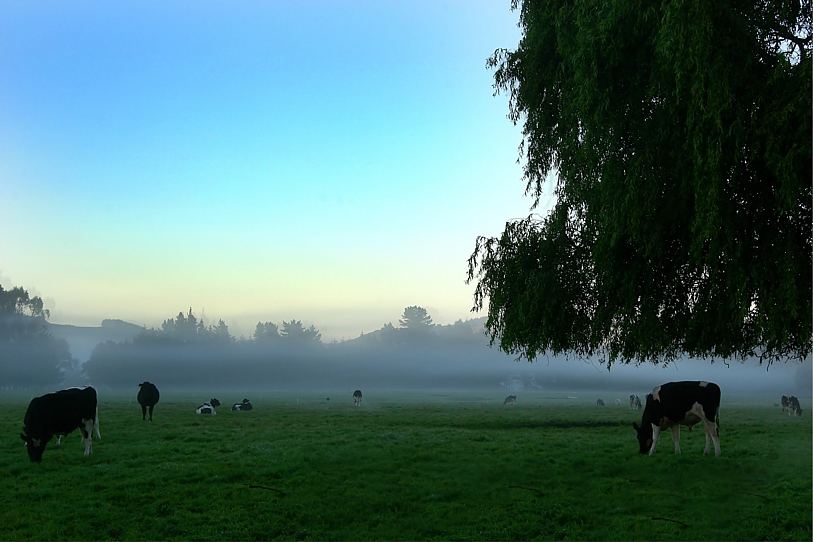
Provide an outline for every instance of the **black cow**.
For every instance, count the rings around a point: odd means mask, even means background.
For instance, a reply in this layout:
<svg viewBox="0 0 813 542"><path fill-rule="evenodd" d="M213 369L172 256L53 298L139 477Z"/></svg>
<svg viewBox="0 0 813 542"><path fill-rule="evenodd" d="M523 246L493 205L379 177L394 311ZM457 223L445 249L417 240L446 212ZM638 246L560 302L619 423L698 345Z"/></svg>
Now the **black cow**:
<svg viewBox="0 0 813 542"><path fill-rule="evenodd" d="M90 386L85 388L72 388L48 394L32 399L25 414L23 431L20 436L25 443L30 460L37 463L41 462L45 447L54 435L66 435L79 427L84 441L84 456L92 454L92 433L95 429L96 436L100 439L96 390Z"/></svg>
<svg viewBox="0 0 813 542"><path fill-rule="evenodd" d="M249 411L253 409L253 406L247 398L244 398L241 403L235 403L232 407L232 411Z"/></svg>
<svg viewBox="0 0 813 542"><path fill-rule="evenodd" d="M517 398L515 395L510 395L506 397L504 401L504 405L512 404L516 404Z"/></svg>
<svg viewBox="0 0 813 542"><path fill-rule="evenodd" d="M353 400L354 406L360 406L360 404L362 400L362 394L361 390L355 390L353 394Z"/></svg>
<svg viewBox="0 0 813 542"><path fill-rule="evenodd" d="M637 433L640 453L652 455L655 451L660 431L671 428L675 454L679 454L680 425L692 426L703 421L706 435L704 454L709 452L709 442L713 443L716 457L720 455L719 432L719 411L721 392L719 386L711 382L699 381L684 381L667 383L657 387L647 396L640 427L634 422L633 426Z"/></svg>
<svg viewBox="0 0 813 542"><path fill-rule="evenodd" d="M160 396L158 388L153 384L149 382L142 382L139 386L139 390L137 398L142 410L142 420L146 420L147 410L149 410L149 421L152 421L153 409L154 407L159 401Z"/></svg>

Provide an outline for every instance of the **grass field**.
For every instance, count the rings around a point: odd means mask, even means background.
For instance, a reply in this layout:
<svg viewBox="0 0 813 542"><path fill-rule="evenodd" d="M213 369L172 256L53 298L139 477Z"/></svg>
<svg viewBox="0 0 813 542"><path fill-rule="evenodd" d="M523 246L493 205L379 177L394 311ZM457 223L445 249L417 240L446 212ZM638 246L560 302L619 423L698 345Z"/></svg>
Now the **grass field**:
<svg viewBox="0 0 813 542"><path fill-rule="evenodd" d="M59 449L49 445L41 464L30 464L19 436L27 400L7 398L0 409L2 483L0 487L0 539L245 540L249 539L410 540L484 540L570 539L579 540L811 540L811 421L808 409L801 419L781 415L776 407L721 406L722 457L702 456L703 430L682 431L682 456L673 456L670 435L663 434L655 457L640 456L630 423L639 416L625 407L596 408L588 402L520 395L520 404L503 408L498 396L415 397L387 398L367 397L360 408L353 408L349 397L289 399L252 397L256 410L243 413L223 409L213 418L195 416L196 399L164 393L152 423L142 423L138 406L132 399L100 400L101 441L94 442L94 455L84 459L78 431L68 436Z"/></svg>

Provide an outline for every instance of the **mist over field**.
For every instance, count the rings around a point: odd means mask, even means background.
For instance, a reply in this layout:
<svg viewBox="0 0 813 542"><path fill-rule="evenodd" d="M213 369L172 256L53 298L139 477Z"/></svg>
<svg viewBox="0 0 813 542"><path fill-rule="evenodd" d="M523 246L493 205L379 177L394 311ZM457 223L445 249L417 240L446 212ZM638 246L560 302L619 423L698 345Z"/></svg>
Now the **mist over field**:
<svg viewBox="0 0 813 542"><path fill-rule="evenodd" d="M644 393L659 383L675 380L710 380L719 383L727 393L766 392L810 397L810 361L762 364L757 361L678 359L664 366L615 364L609 370L597 360L560 356L542 356L532 363L501 352L496 346L489 346L482 318L445 325L428 325L416 329L389 325L351 340L323 343L318 337L262 336L262 331L250 339L236 339L228 334L227 325L221 328L225 334L195 332L182 340L175 320L162 331L148 330L119 321L106 321L98 328L50 326L51 333L88 358L78 359L50 386L87 384L125 390L146 379L165 388L215 390L293 391L314 394L341 389L452 390L476 390L510 394L570 390L604 390L617 394ZM14 367L26 367L13 361L24 354L4 350L5 381L9 387L22 382ZM191 329L206 329L196 319ZM308 330L293 320L301 334Z"/></svg>

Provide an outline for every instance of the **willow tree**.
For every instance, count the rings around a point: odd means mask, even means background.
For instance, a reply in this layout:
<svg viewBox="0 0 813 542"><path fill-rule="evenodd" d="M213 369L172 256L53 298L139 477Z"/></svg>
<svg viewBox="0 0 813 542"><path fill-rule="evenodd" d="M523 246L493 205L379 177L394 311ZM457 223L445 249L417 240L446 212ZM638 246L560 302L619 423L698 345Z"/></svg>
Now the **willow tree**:
<svg viewBox="0 0 813 542"><path fill-rule="evenodd" d="M487 329L503 350L532 359L544 352L603 356L606 362L664 362L684 353L699 357L806 358L811 346L811 1L770 1L719 2L702 0L513 1L520 14L521 40L516 50L497 50L488 63L495 71L495 92L509 95L509 118L524 128L520 154L527 190L537 207L545 182L554 183L555 204L549 212L508 223L499 238L479 237L469 263L469 281L476 281L475 310L487 306Z"/></svg>

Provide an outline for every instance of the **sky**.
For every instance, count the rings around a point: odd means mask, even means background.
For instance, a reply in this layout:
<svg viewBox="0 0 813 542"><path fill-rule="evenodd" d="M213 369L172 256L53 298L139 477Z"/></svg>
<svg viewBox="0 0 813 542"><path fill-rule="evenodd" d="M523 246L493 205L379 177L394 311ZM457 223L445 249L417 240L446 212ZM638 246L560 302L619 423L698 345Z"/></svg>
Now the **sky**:
<svg viewBox="0 0 813 542"><path fill-rule="evenodd" d="M223 317L236 334L250 334L256 322L298 319L317 325L326 339L349 338L397 320L405 306L422 305L441 324L471 317L473 285L465 285L467 261L478 235L499 235L506 220L526 216L530 207L517 161L521 131L507 119L507 96L493 96L492 73L484 63L496 48L517 46L517 15L505 0L141 2L4 2L0 8L0 285L22 285L45 300L54 322L96 326L103 318L119 318L151 327L189 307L211 322Z"/></svg>

